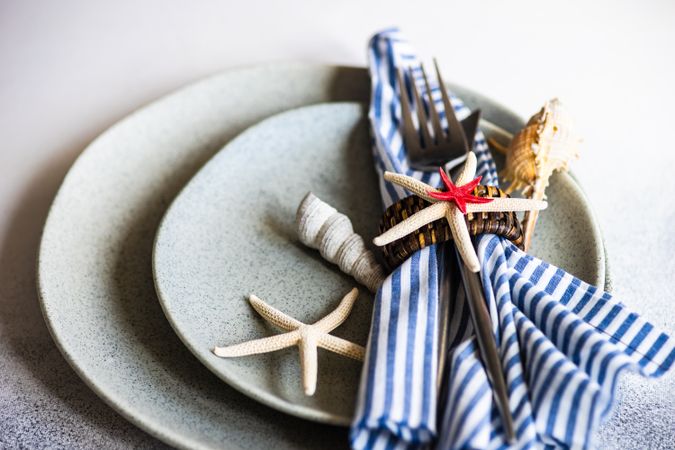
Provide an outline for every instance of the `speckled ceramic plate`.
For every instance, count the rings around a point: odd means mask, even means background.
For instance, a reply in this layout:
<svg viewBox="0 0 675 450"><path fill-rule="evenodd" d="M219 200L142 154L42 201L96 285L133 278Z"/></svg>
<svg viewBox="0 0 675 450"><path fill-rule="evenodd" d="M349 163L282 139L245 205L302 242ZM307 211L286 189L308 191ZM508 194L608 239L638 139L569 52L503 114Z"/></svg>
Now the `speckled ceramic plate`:
<svg viewBox="0 0 675 450"><path fill-rule="evenodd" d="M167 317L185 344L207 367L231 385L263 403L299 417L336 424L349 424L354 410L361 365L328 352L320 352L317 394L311 397L303 395L297 348L291 348L269 354L223 359L210 352L214 346L233 344L278 333L254 312L245 298L251 292L300 320L311 324L332 309L356 283L334 266L324 262L317 253L298 242L294 229L295 209L309 189L352 219L356 231L369 243L375 235L382 208L372 159L367 124L367 106L356 103L338 103L306 107L277 115L247 130L220 151L188 184L172 204L160 226L155 245L154 262L156 288ZM554 177L549 191L550 207L541 217L531 252L595 284L604 281L604 251L591 214L575 182L568 175ZM372 296L362 287L361 296L348 320L334 334L365 345L372 313ZM484 125L489 134L497 128Z"/></svg>
<svg viewBox="0 0 675 450"><path fill-rule="evenodd" d="M346 429L313 424L308 433L308 422L284 415L244 396L215 377L184 346L166 320L155 295L151 264L153 239L161 217L178 191L215 152L242 130L271 115L295 107L329 101L367 101L369 85L366 70L299 64L277 64L229 71L197 83L149 105L116 124L90 144L70 170L55 199L44 230L38 261L38 289L45 320L60 350L81 378L104 400L130 421L171 445L184 448L346 448ZM523 122L504 108L458 87L454 89L471 105L481 104L485 117L513 131Z"/></svg>

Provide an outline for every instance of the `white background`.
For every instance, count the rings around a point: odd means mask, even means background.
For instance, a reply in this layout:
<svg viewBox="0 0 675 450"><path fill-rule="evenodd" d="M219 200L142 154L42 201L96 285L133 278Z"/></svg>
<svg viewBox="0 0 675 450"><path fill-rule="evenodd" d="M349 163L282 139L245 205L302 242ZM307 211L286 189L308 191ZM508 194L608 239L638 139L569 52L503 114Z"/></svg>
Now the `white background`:
<svg viewBox="0 0 675 450"><path fill-rule="evenodd" d="M675 140L675 1L520 2L392 1L119 1L0 1L0 376L0 444L91 446L114 440L121 446L155 446L159 444L125 422L94 397L67 366L51 342L41 318L34 288L34 257L47 208L68 166L89 141L129 112L183 84L231 67L275 60L296 60L365 66L365 45L372 32L398 24L425 56L437 56L448 80L471 87L529 118L547 98L558 96L569 105L584 141L581 158L573 168L590 198L606 237L616 293L620 299L672 334L675 330L675 236ZM675 378L672 374L655 383L627 377L621 403L600 439L603 447L629 447L650 439L653 449L675 438Z"/></svg>

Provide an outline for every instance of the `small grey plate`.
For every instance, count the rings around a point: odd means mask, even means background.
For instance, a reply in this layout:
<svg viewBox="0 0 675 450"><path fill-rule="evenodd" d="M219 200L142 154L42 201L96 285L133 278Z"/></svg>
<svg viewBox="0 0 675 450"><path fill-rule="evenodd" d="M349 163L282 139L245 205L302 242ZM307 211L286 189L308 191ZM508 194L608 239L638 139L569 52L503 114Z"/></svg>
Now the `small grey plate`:
<svg viewBox="0 0 675 450"><path fill-rule="evenodd" d="M376 173L373 168L365 104L339 103L306 107L276 115L251 128L229 143L189 182L170 207L159 228L154 251L155 284L165 313L175 330L193 354L223 380L249 396L284 412L317 421L346 425L352 420L361 366L354 361L320 350L318 388L313 397L303 395L297 348L260 355L223 359L212 354L212 347L233 344L278 333L254 312L245 298L251 292L303 322L312 323L330 311L356 283L334 266L323 261L317 251L304 247L296 237L294 223L296 207L306 192L311 191L350 217L356 230L369 244L376 233L382 209ZM542 214L531 252L597 285L604 281L604 250L590 211L575 182L567 174L554 177L549 192L550 208ZM372 296L361 286L361 296L348 320L334 334L365 346L372 312ZM484 130L493 136L497 127L484 122Z"/></svg>

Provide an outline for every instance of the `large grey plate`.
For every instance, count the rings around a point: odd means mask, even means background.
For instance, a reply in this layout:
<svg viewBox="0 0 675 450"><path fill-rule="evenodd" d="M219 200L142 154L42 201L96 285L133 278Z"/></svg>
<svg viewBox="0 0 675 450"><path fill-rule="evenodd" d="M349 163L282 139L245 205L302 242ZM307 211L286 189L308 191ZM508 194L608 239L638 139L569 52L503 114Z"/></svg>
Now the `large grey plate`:
<svg viewBox="0 0 675 450"><path fill-rule="evenodd" d="M348 100L367 101L368 81L366 70L314 65L278 64L230 71L191 85L138 111L106 131L87 148L68 173L56 197L45 226L38 259L38 287L45 320L59 348L78 374L98 395L130 421L171 445L187 448L345 448L346 430L315 425L280 414L238 393L209 372L186 350L164 317L154 291L151 266L152 245L157 225L173 197L207 159L243 129L273 114L292 108L319 102ZM522 123L517 117L491 102L482 101L487 118L502 118L512 131ZM474 105L481 99L462 89L456 90Z"/></svg>
<svg viewBox="0 0 675 450"><path fill-rule="evenodd" d="M356 282L297 241L294 228L295 208L309 189L351 218L356 231L369 243L375 235L382 209L371 153L366 106L356 103L335 103L302 108L272 117L244 132L221 150L188 184L172 204L160 226L155 245L154 261L156 289L167 317L188 348L216 374L241 391L279 410L309 419L338 424L349 424L353 413L361 365L327 352L320 353L318 390L312 398L302 394L297 350L293 348L271 354L227 359L217 358L210 350L216 345L232 344L277 333L256 314L245 299L252 292L304 322L312 323L331 310ZM555 176L549 190L550 207L541 217L531 252L595 284L604 282L604 250L591 213L575 182L568 176ZM335 333L340 336L365 345L372 313L372 296L361 287L361 296L349 319ZM497 128L484 123L484 128L489 135Z"/></svg>

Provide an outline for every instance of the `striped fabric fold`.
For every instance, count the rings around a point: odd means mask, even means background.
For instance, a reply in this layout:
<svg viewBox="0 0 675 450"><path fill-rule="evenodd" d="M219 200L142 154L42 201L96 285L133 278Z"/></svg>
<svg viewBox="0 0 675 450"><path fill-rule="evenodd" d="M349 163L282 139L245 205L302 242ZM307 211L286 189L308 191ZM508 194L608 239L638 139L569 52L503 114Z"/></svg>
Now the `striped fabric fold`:
<svg viewBox="0 0 675 450"><path fill-rule="evenodd" d="M514 416L518 441L512 448L592 448L593 429L609 415L619 374L623 371L630 370L656 378L672 367L675 357L675 342L608 294L549 264L524 253L506 240L495 236L485 235L479 240L478 253L482 268L482 279L487 302L494 307L493 318L507 380L510 408ZM493 403L489 384L478 356L474 338L469 338L450 350L447 384L449 391L439 414L439 435L436 447L440 449L464 449L507 448L498 412Z"/></svg>
<svg viewBox="0 0 675 450"><path fill-rule="evenodd" d="M372 325L355 418L350 439L354 448L400 448L430 443L436 434L437 366L437 317L439 274L437 247L433 245L418 252L389 275L376 295ZM433 185L440 185L440 174L411 170L399 130L401 116L396 72L398 68L413 67L415 79L406 81L415 84L424 92L424 83L414 51L398 30L388 30L373 37L369 45L371 88L371 102L369 114L374 141L373 152L375 167L380 179L380 189L385 207L409 195L400 187L384 182L383 171L404 173ZM483 135L478 131L474 148L478 162L477 174L482 176L484 183L494 183L497 179L496 170ZM453 108L460 119L469 115L470 111L457 97L452 96ZM433 98L438 104L438 110L442 111L442 99L436 83L431 81ZM470 332L464 320L459 327ZM445 117L441 115L441 123L447 128Z"/></svg>
<svg viewBox="0 0 675 450"><path fill-rule="evenodd" d="M506 374L510 407L516 424L517 442L512 448L592 448L592 431L610 412L619 373L629 370L656 377L668 370L675 360L675 342L611 296L559 269L522 252L504 238L486 234L477 241L484 290ZM469 313L462 288L450 305L447 370L440 399L437 390L437 312L442 246L420 250L389 275L376 295L372 324L350 440L353 449L425 448L452 449L490 449L507 447L487 376L479 359ZM376 34L368 44L372 92L369 116L374 140L373 155L385 207L409 194L382 180L384 170L404 173L436 186L441 182L437 173L410 170L399 130L400 108L396 69L420 66L416 54L399 31L394 29ZM478 161L478 173L486 184L498 184L496 169L483 135L478 131L474 148ZM453 105L460 120L471 112L453 95ZM411 81L424 91L422 75L416 70ZM432 91L441 111L440 93L432 83Z"/></svg>

